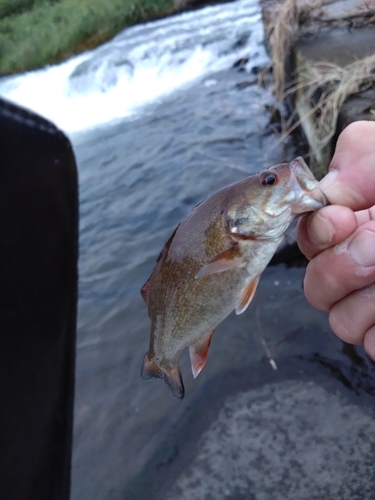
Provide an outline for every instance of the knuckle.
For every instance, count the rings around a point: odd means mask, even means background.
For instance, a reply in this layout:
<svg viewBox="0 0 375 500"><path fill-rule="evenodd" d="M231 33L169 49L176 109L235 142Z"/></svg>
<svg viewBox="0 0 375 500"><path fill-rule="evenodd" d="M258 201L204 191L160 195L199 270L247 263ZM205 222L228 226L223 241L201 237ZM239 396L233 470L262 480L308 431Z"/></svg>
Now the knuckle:
<svg viewBox="0 0 375 500"><path fill-rule="evenodd" d="M330 312L329 317L329 322L331 327L333 331L339 338L345 342L352 344L363 344L365 332L361 329L359 324L356 324L352 317L347 314L345 309L340 302L333 306Z"/></svg>

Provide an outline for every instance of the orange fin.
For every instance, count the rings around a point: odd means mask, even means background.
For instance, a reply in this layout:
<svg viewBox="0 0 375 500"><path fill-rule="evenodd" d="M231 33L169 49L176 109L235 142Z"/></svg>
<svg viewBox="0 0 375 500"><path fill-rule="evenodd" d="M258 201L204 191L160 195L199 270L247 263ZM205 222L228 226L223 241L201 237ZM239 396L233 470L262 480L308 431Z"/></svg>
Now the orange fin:
<svg viewBox="0 0 375 500"><path fill-rule="evenodd" d="M182 377L177 363L171 368L164 367L159 365L155 362L151 360L148 353L145 356L142 368L141 375L144 380L158 379L159 378L163 379L168 386L172 394L176 399L181 400L184 398L184 387Z"/></svg>
<svg viewBox="0 0 375 500"><path fill-rule="evenodd" d="M195 278L199 278L203 276L223 272L230 269L238 267L242 267L246 264L239 252L238 243L232 247L222 252L216 256L208 263L203 266L196 275Z"/></svg>
<svg viewBox="0 0 375 500"><path fill-rule="evenodd" d="M248 284L238 304L235 309L237 315L241 314L242 313L246 310L254 296L258 284L261 276L257 276L255 279Z"/></svg>
<svg viewBox="0 0 375 500"><path fill-rule="evenodd" d="M201 339L193 344L189 347L189 351L191 362L191 367L194 379L196 378L205 365L208 353L208 351L214 331L212 331L207 334Z"/></svg>
<svg viewBox="0 0 375 500"><path fill-rule="evenodd" d="M150 280L152 275L151 275L144 285L142 286L141 290L141 294L147 306L148 302L148 292Z"/></svg>

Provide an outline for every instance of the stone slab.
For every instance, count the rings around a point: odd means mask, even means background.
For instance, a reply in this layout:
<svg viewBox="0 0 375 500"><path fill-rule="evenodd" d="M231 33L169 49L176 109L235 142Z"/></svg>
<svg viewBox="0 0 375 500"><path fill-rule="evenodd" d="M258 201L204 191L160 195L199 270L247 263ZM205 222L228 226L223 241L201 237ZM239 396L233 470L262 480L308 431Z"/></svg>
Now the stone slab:
<svg viewBox="0 0 375 500"><path fill-rule="evenodd" d="M313 35L304 35L294 45L293 50L299 53L302 58L309 62L327 62L341 66L344 66L362 58L370 56L375 53L375 25L358 28L348 29L345 27L326 27L321 29Z"/></svg>
<svg viewBox="0 0 375 500"><path fill-rule="evenodd" d="M375 416L372 395L363 395L359 398L335 362L324 367L324 361L291 358L280 363L275 373L264 364L223 374L222 378L211 382L210 390L216 395L214 404L197 397L168 439L133 483L124 499L183 500L319 500L372 500L375 489Z"/></svg>
<svg viewBox="0 0 375 500"><path fill-rule="evenodd" d="M337 129L336 135L338 136L344 128L354 121L361 120L375 120L375 88L370 88L358 94L351 96L344 104L338 118Z"/></svg>
<svg viewBox="0 0 375 500"><path fill-rule="evenodd" d="M375 483L374 455L375 449L375 421L361 409L346 402L339 395L331 394L314 382L285 381L266 385L260 389L245 391L227 399L216 419L199 440L197 455L191 464L179 477L166 500L235 499L279 500L290 499L309 500L327 498L358 500L372 499Z"/></svg>

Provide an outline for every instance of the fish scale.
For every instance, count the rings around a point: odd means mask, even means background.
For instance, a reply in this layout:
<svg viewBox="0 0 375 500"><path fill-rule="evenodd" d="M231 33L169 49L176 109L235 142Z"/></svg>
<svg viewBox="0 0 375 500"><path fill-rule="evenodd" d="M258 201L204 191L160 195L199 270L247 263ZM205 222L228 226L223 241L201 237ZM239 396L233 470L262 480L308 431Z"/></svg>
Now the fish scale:
<svg viewBox="0 0 375 500"><path fill-rule="evenodd" d="M254 294L261 274L274 254L287 228L292 220L303 213L316 210L327 204L327 200L302 158L297 158L291 162L277 165L213 193L193 209L176 228L160 253L151 276L142 288L142 295L147 305L151 323L150 346L143 363L142 376L146 380L156 378L164 379L176 399L184 398L184 387L178 364L179 356L184 348L189 347L193 376L197 376L204 366L214 329L234 310L239 314L246 310Z"/></svg>

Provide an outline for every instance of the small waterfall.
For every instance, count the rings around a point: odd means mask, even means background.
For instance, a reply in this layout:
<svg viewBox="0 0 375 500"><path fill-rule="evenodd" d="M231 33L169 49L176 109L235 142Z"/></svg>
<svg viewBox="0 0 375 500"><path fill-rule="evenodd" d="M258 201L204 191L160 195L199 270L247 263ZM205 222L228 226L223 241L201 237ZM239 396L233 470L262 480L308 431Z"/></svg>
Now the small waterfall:
<svg viewBox="0 0 375 500"><path fill-rule="evenodd" d="M258 2L254 0L238 0L233 2L177 15L126 29L109 42L93 50L72 58L61 64L28 73L0 79L0 95L40 113L53 121L64 130L69 133L83 130L139 113L145 105L157 101L186 86L203 80L216 72L228 69L240 58L248 58L247 69L266 63L267 57L263 44L263 29Z"/></svg>

